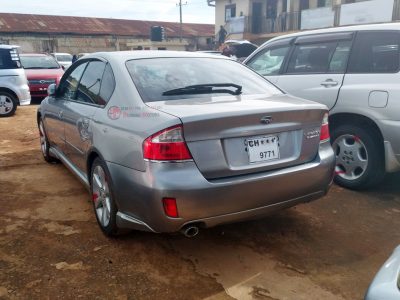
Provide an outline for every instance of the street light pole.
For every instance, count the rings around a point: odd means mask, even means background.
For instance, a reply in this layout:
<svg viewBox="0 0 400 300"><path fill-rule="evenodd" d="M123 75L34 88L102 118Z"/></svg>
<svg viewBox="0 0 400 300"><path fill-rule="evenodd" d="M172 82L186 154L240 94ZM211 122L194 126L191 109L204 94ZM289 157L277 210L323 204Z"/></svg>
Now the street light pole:
<svg viewBox="0 0 400 300"><path fill-rule="evenodd" d="M176 5L179 5L180 15L180 42L182 42L183 29L182 26L183 23L182 18L182 5L186 5L187 5L187 2L186 2L183 4L182 4L182 0L179 0L179 4Z"/></svg>

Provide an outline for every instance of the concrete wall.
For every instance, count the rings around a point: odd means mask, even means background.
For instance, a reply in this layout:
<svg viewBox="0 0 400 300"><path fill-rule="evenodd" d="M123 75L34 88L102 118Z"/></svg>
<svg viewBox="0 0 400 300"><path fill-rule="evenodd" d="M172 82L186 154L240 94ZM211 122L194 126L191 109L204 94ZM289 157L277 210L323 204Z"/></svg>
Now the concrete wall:
<svg viewBox="0 0 400 300"><path fill-rule="evenodd" d="M6 44L19 45L21 52L53 52L65 52L75 54L89 52L87 53L102 51L117 51L130 50L131 47L127 46L128 43L148 42L150 40L146 39L120 36L112 36L108 35L100 36L88 36L66 35L26 34L28 33L4 34L0 33L0 44ZM210 45L207 45L207 37L198 37L194 38L184 39L188 44L187 50L205 50L210 48ZM179 41L179 37L175 39L168 39L172 41Z"/></svg>

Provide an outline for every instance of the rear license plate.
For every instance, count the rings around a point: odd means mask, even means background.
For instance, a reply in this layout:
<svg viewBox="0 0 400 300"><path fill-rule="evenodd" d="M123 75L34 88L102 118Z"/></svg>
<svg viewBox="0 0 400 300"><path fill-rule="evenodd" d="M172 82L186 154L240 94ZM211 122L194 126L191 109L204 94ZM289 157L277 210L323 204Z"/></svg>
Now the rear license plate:
<svg viewBox="0 0 400 300"><path fill-rule="evenodd" d="M252 163L267 161L277 159L279 159L279 140L277 136L266 136L264 137L257 137L251 138L246 140L247 150L249 157L249 162Z"/></svg>

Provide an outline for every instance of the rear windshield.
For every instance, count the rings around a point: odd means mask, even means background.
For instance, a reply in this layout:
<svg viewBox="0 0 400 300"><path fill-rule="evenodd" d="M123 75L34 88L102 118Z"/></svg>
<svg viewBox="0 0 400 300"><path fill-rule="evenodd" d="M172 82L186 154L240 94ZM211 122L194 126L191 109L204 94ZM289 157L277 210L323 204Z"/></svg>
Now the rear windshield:
<svg viewBox="0 0 400 300"><path fill-rule="evenodd" d="M72 55L67 55L67 54L65 55L56 55L57 60L60 61L72 62Z"/></svg>
<svg viewBox="0 0 400 300"><path fill-rule="evenodd" d="M21 68L21 65L17 49L0 49L0 69L14 69Z"/></svg>
<svg viewBox="0 0 400 300"><path fill-rule="evenodd" d="M126 62L127 68L144 102L148 102L172 100L204 97L204 95L191 94L189 95L174 95L162 96L163 92L193 85L204 84L208 84L231 83L242 86L242 94L264 94L269 95L282 93L278 89L258 74L237 62L230 60L214 58L154 58L150 59L131 60ZM228 95L223 93L219 94L213 93L213 97Z"/></svg>
<svg viewBox="0 0 400 300"><path fill-rule="evenodd" d="M61 67L59 65L52 56L26 56L24 55L20 57L22 65L25 69L57 69Z"/></svg>

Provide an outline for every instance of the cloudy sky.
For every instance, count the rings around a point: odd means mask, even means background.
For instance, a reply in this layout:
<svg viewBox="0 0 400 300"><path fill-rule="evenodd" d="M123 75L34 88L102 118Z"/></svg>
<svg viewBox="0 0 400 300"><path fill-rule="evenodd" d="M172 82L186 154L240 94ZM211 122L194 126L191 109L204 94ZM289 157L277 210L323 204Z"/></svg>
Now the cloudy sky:
<svg viewBox="0 0 400 300"><path fill-rule="evenodd" d="M112 18L148 20L169 21L174 21L179 22L179 7L176 5L180 0L51 0L44 1L42 0L0 0L0 12L7 13L22 13L39 14L56 15L101 17ZM206 0L183 0L182 3L188 3L183 8L183 22L198 23L214 23L214 8L208 7Z"/></svg>

